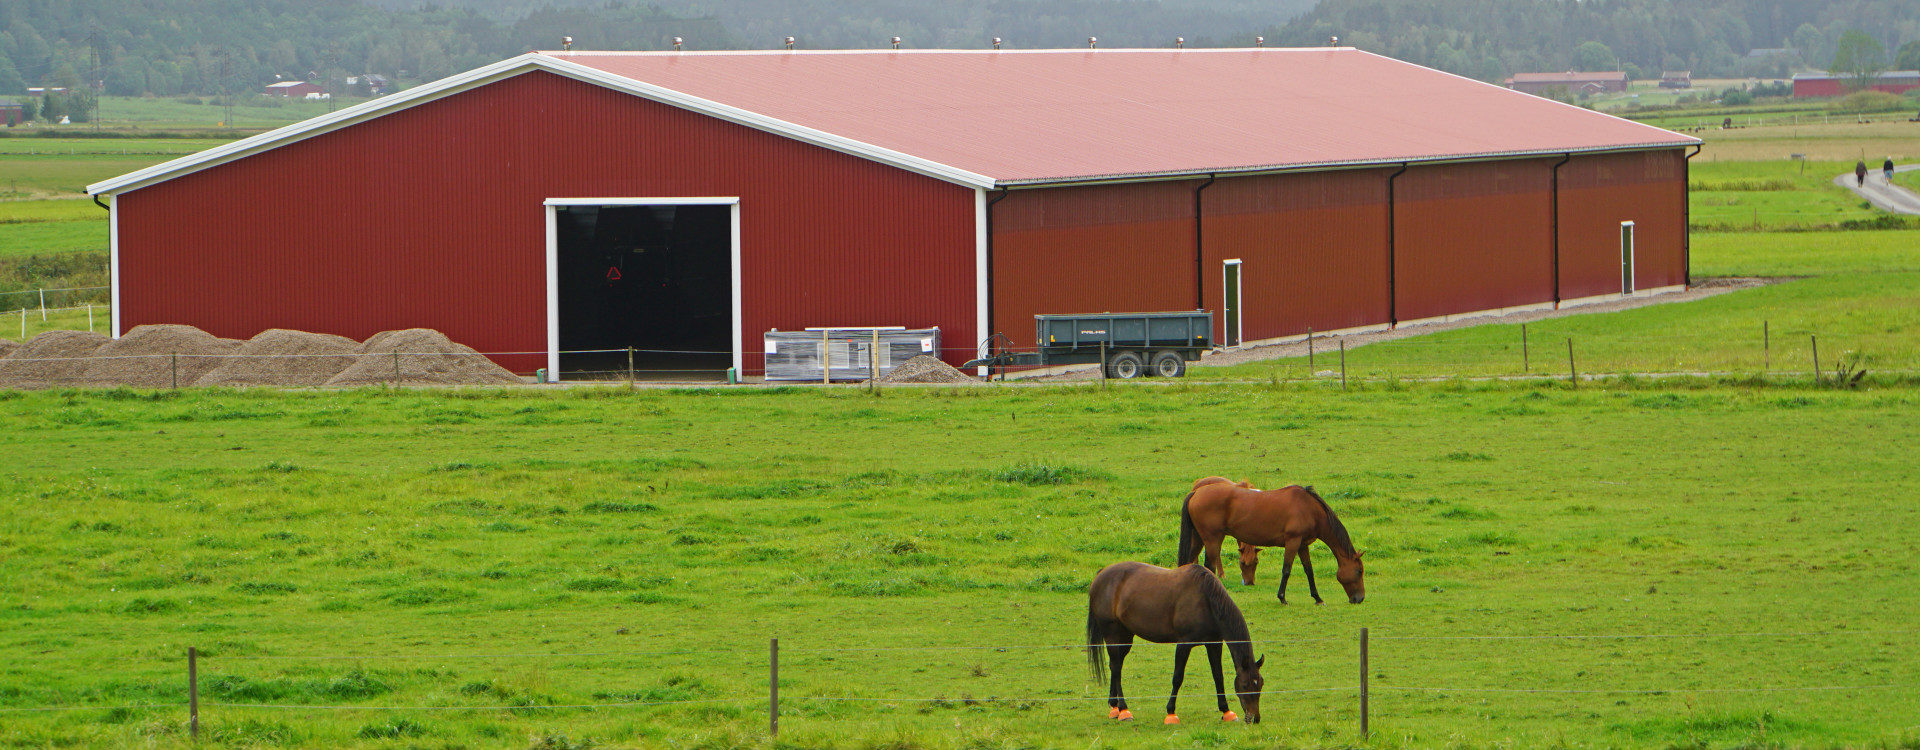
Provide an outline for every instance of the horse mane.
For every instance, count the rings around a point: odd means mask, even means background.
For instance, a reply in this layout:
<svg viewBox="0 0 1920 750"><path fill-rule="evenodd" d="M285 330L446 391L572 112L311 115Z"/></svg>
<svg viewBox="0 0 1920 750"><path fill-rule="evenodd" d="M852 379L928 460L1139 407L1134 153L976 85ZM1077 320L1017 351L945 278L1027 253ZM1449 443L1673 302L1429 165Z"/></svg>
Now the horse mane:
<svg viewBox="0 0 1920 750"><path fill-rule="evenodd" d="M1200 570L1207 570L1206 583L1202 584L1202 593L1210 613L1223 640L1227 642L1242 641L1250 641L1250 634L1244 617L1221 581L1202 565Z"/></svg>
<svg viewBox="0 0 1920 750"><path fill-rule="evenodd" d="M1356 552L1348 531L1337 515L1320 495L1309 485L1301 488L1322 507L1326 514L1326 524L1328 531L1325 542L1342 552L1350 555Z"/></svg>

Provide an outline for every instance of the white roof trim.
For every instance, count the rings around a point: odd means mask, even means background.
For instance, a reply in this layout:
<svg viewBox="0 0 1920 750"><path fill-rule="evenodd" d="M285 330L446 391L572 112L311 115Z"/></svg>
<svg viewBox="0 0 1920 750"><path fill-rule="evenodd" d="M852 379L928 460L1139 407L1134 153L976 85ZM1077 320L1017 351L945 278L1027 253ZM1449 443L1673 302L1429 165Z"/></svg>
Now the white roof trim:
<svg viewBox="0 0 1920 750"><path fill-rule="evenodd" d="M393 111L425 103L536 69L610 88L739 124L969 187L994 188L994 178L755 113L537 53L528 53L391 95L96 183L86 187L90 195L117 194L155 184L379 117Z"/></svg>

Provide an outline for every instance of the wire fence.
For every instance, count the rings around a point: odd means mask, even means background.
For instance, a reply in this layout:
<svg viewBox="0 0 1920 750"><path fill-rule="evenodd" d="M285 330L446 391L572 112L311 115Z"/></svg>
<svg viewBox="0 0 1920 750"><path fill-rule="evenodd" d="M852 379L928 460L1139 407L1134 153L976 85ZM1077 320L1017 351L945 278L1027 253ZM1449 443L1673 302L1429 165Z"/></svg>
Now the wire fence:
<svg viewBox="0 0 1920 750"><path fill-rule="evenodd" d="M1080 695L952 696L906 692L872 695L799 692L782 686L781 668L788 669L790 687L795 665L809 677L824 669L862 669L861 684L880 683L864 666L831 663L833 659L866 654L896 659L900 653L977 652L1008 653L1073 652L1102 648L1081 643L891 645L831 645L782 648L779 639L771 639L766 650L748 647L527 652L333 654L251 654L209 657L190 647L184 656L189 698L180 702L22 706L0 706L0 715L110 710L183 711L196 737L206 710L366 712L491 712L586 711L728 704L762 706L766 708L769 734L777 738L783 703L1001 706L1019 709L1044 704L1111 703L1105 685L1082 684ZM207 664L397 660L414 661L497 661L660 658L698 656L709 669L715 656L745 657L765 669L765 693L576 702L406 703L336 703L200 699ZM1689 675L1668 685L1536 686L1489 684L1482 680L1461 684L1406 684L1386 681L1369 670L1370 659L1382 655L1369 642L1417 644L1439 641L1498 643L1516 640L1550 640L1571 642L1640 641L1651 639L1791 639L1798 664L1805 661L1807 642L1821 639L1913 636L1919 629L1663 633L1541 634L1373 634L1361 627L1357 638L1309 637L1228 642L1279 647L1346 641L1358 645L1352 652L1319 646L1314 652L1335 661L1357 655L1356 679L1349 684L1269 687L1259 695L1341 694L1358 697L1359 736L1365 737L1378 704L1371 701L1371 693L1437 694L1680 695L1871 692L1909 690L1920 693L1920 681L1878 680L1846 685L1823 681L1806 684L1739 684L1751 678L1740 674L1706 675L1694 664L1635 662L1629 674L1645 679L1654 674ZM1478 652L1458 658L1422 647L1391 650L1395 673L1416 672L1408 664L1424 659L1445 662L1430 674L1463 673L1449 665L1482 663L1502 652ZM1201 687L1184 692L1191 701L1231 697ZM1126 695L1130 702L1174 699L1170 693ZM1297 681L1298 663L1290 675L1269 675L1268 682ZM1135 646L1223 645L1219 642L1163 644L1140 642ZM1321 664L1320 678L1338 672L1338 663ZM1831 675L1834 665L1803 665L1809 670ZM1069 667L1076 676L1083 665L1076 652ZM602 673L608 665L602 661L580 667ZM435 670L413 670L422 676L452 676ZM1902 654L1912 645L1880 644ZM1596 663L1560 664L1565 668L1594 667ZM829 659L805 663L806 654ZM1145 679L1135 661L1134 680ZM1062 669L1047 662L1033 669ZM1581 652L1590 658L1619 656ZM596 698L618 697L614 693L598 692Z"/></svg>

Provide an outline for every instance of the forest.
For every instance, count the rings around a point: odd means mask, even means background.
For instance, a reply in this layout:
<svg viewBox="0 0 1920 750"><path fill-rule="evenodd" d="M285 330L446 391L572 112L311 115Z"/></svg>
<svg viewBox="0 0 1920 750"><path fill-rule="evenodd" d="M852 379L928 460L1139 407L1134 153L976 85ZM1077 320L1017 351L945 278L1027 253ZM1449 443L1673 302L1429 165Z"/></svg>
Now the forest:
<svg viewBox="0 0 1920 750"><path fill-rule="evenodd" d="M1691 71L1695 77L1786 78L1797 70L1829 68L1849 31L1864 32L1880 44L1882 63L1893 63L1896 51L1920 49L1920 0L1323 0L1312 10L1268 31L1269 38L1292 46L1322 44L1337 35L1342 43L1469 77L1495 82L1513 73L1576 70L1626 70L1632 78L1656 78L1664 70Z"/></svg>
<svg viewBox="0 0 1920 750"><path fill-rule="evenodd" d="M663 0L651 4L616 0L555 0L539 5L515 0L16 0L0 3L0 95L21 94L28 86L60 86L90 95L163 96L249 93L277 80L317 80L338 91L349 77L380 73L405 87L534 49L554 49L565 34L581 49L664 49L681 36L689 49L768 49L791 35L805 49L878 48L897 35L908 48L984 48L997 36L1010 48L1080 47L1097 35L1102 47L1165 47L1180 35L1192 47L1248 45L1261 33L1270 45L1319 46L1338 36L1341 43L1491 82L1515 72L1621 68L1638 77L1656 77L1661 70L1692 70L1696 76L1784 77L1796 70L1828 67L1847 31L1864 30L1878 42L1886 63L1920 39L1920 0L1321 0L1070 0Z"/></svg>

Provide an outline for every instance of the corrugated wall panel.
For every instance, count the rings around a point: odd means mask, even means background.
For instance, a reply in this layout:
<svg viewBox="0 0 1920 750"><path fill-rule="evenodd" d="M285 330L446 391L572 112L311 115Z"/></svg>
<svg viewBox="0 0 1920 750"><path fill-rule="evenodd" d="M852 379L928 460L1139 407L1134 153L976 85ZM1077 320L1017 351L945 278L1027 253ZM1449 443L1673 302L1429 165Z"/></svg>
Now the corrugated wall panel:
<svg viewBox="0 0 1920 750"><path fill-rule="evenodd" d="M1243 340L1256 340L1386 323L1388 319L1386 179L1391 170L1371 169L1219 179L1203 191L1205 262L1205 307L1219 311L1222 301L1222 264L1229 259L1242 260ZM1216 319L1215 340L1224 335L1224 320Z"/></svg>
<svg viewBox="0 0 1920 750"><path fill-rule="evenodd" d="M1621 292L1619 228L1621 221L1635 221L1635 287L1640 290L1686 283L1684 210L1686 197L1684 153L1676 150L1576 156L1560 169L1560 297L1570 299Z"/></svg>
<svg viewBox="0 0 1920 750"><path fill-rule="evenodd" d="M1008 336L1020 347L1034 346L1034 315L1106 312L1188 311L1195 305L1193 191L1199 181L1173 181L1011 191L993 206L993 330Z"/></svg>
<svg viewBox="0 0 1920 750"><path fill-rule="evenodd" d="M540 351L545 349L545 198L735 196L741 198L743 328L747 370L760 370L759 335L768 329L831 325L940 326L948 342L975 342L973 190L587 84L536 71L119 196L123 322L127 326L163 322L192 323L224 337L245 337L274 326L364 338L383 329L430 326L484 352ZM525 373L545 363L539 356L499 357L507 367Z"/></svg>
<svg viewBox="0 0 1920 750"><path fill-rule="evenodd" d="M1395 279L1397 321L1552 301L1552 264L1551 159L1414 166L1397 180Z"/></svg>

